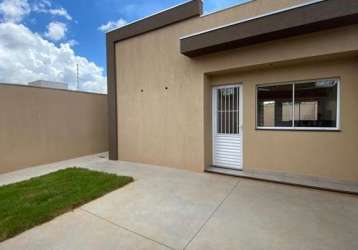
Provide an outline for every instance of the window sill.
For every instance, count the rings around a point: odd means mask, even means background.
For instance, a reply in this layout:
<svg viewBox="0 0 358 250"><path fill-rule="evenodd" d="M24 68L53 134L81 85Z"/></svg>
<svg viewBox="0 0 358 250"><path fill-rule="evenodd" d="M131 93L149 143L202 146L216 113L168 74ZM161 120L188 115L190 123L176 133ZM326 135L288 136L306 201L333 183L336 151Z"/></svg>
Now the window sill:
<svg viewBox="0 0 358 250"><path fill-rule="evenodd" d="M342 130L338 128L301 128L295 127L291 128L279 127L256 127L256 130L269 131L303 131L318 132L341 132Z"/></svg>

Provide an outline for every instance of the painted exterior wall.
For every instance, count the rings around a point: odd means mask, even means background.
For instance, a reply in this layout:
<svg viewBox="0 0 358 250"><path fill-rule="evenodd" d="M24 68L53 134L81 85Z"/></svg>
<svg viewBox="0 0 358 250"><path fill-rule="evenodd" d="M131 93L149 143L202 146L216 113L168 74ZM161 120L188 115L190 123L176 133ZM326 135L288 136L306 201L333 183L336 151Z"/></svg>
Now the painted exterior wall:
<svg viewBox="0 0 358 250"><path fill-rule="evenodd" d="M0 173L8 172L35 165L48 163L77 157L90 154L104 152L108 150L107 123L107 96L103 95L35 87L16 85L0 85Z"/></svg>
<svg viewBox="0 0 358 250"><path fill-rule="evenodd" d="M200 171L211 164L211 85L220 79L220 84L245 81L244 96L245 100L244 127L244 169L259 169L304 175L310 175L342 180L358 180L357 163L352 152L347 150L332 161L333 154L324 160L325 149L314 143L320 140L325 143L338 138L341 142L328 151L334 152L345 145L356 146L357 136L352 135L358 118L350 113L342 117L343 132L329 133L323 132L305 132L255 131L254 92L256 82L275 82L279 79L295 80L337 76L350 80L342 82L342 99L346 103L341 107L349 110L349 104L356 104L353 98L357 99L357 90L353 83L355 74L351 69L355 63L358 46L358 26L351 26L279 40L191 59L180 54L179 49L179 38L189 34L290 6L309 1L279 1L258 0L218 13L191 19L148 33L116 43L116 56L118 112L118 151L120 160L141 162ZM305 143L310 144L312 151L306 149L300 153L311 152L305 158L292 146L299 142L301 146ZM302 67L311 61L330 62L318 65L311 63L312 67ZM267 80L262 77L255 79L254 75L261 75L263 69L267 73ZM296 65L285 70L273 69L267 67L286 67L290 65ZM261 156L254 152L257 143L258 150L265 153ZM249 73L243 74L238 72L253 72L250 79ZM317 155L312 152L317 149L321 153ZM277 155L283 155L284 159L277 159ZM281 142L287 146L278 146ZM320 67L318 73L314 68ZM290 163L293 158L295 163ZM277 141L273 139L279 137Z"/></svg>
<svg viewBox="0 0 358 250"><path fill-rule="evenodd" d="M244 165L245 169L263 170L298 175L316 176L330 179L358 181L358 160L356 154L356 150L358 146L358 112L352 111L358 104L358 75L355 71L358 67L358 57L351 58L341 58L307 61L291 65L268 66L259 69L210 77L210 83L214 85L226 83L243 83L244 109ZM256 88L257 84L281 82L296 80L304 80L339 77L341 83L341 132L307 131L271 131L255 129L256 103Z"/></svg>

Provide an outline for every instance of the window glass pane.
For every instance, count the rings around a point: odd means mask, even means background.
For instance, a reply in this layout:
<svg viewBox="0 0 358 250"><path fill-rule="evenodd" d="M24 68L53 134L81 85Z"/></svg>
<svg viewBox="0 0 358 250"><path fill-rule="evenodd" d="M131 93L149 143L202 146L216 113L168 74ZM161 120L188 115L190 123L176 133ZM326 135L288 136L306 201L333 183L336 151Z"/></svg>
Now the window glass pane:
<svg viewBox="0 0 358 250"><path fill-rule="evenodd" d="M299 84L295 84L295 127L336 127L337 123L336 119L337 117L337 100L338 80L322 80L313 82Z"/></svg>
<svg viewBox="0 0 358 250"><path fill-rule="evenodd" d="M257 120L257 127L292 127L292 110L293 112L292 103L292 95L293 87L292 83L287 85L267 86L258 87L257 107L258 109Z"/></svg>

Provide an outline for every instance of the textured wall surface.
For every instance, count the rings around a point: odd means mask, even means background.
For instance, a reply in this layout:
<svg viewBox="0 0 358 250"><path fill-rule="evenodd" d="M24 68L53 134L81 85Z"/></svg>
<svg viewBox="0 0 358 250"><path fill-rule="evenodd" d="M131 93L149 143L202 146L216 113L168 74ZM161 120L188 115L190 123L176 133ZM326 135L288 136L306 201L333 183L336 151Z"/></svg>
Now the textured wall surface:
<svg viewBox="0 0 358 250"><path fill-rule="evenodd" d="M194 18L125 40L116 44L116 51L118 114L118 159L200 171L212 163L211 150L211 89L213 85L242 82L244 86L244 159L244 169L256 169L301 175L309 175L334 179L354 181L358 181L357 162L353 149L357 147L357 116L350 111L357 103L357 75L354 69L357 65L358 39L358 26L354 25L287 38L208 55L192 59L180 54L179 41L180 37L196 32L294 5L308 2L281 0L275 1L257 0L221 12ZM342 81L342 132L321 132L255 131L255 86L259 83L313 79L339 77Z"/></svg>
<svg viewBox="0 0 358 250"><path fill-rule="evenodd" d="M346 180L358 183L358 159L356 153L358 146L358 114L353 107L358 107L358 76L356 72L358 65L358 57L351 58L338 58L304 62L291 65L284 65L268 67L247 71L214 76L210 79L212 84L231 83L242 83L244 94L243 112L244 116L244 168L248 169L261 170L298 175L313 176L336 180ZM341 90L340 101L341 131L281 131L255 130L256 100L256 88L257 84L281 82L296 80L322 79L323 78L340 78Z"/></svg>
<svg viewBox="0 0 358 250"><path fill-rule="evenodd" d="M19 85L4 85L0 84L0 173L8 172L27 167L76 157L91 154L107 151L108 146L107 129L107 95L95 94L62 90L56 90L47 88L23 86Z"/></svg>

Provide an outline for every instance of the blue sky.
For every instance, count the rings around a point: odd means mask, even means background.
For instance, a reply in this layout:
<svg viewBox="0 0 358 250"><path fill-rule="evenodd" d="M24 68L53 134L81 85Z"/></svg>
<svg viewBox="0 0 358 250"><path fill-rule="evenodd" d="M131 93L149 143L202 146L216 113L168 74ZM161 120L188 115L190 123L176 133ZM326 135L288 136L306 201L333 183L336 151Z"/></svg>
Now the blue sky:
<svg viewBox="0 0 358 250"><path fill-rule="evenodd" d="M156 0L152 1L144 0L78 0L59 0L54 2L66 9L75 21L70 23L68 38L76 40L79 44L75 46L75 50L78 54L86 57L101 67L105 67L105 38L104 33L98 30L101 25L106 24L110 21L115 21L121 19L131 22L178 4L185 2L185 0ZM209 12L224 8L243 2L243 0L210 0L204 2L205 11ZM42 18L35 24L31 26L35 31L45 32L45 25L49 20Z"/></svg>
<svg viewBox="0 0 358 250"><path fill-rule="evenodd" d="M25 82L45 78L49 80L66 81L74 88L75 64L79 64L83 83L81 87L85 90L105 92L105 68L106 64L105 43L105 29L131 22L167 8L185 2L181 0L54 0L0 0L0 82ZM245 0L205 0L204 5L204 12L212 12L247 1ZM12 65L7 65L1 68L2 60L7 60L6 55L1 55L2 51L13 51L20 62ZM29 57L33 60L26 63L22 61ZM51 52L51 55L45 56L45 54ZM15 38L12 33L17 33ZM24 54L23 58L18 54Z"/></svg>

